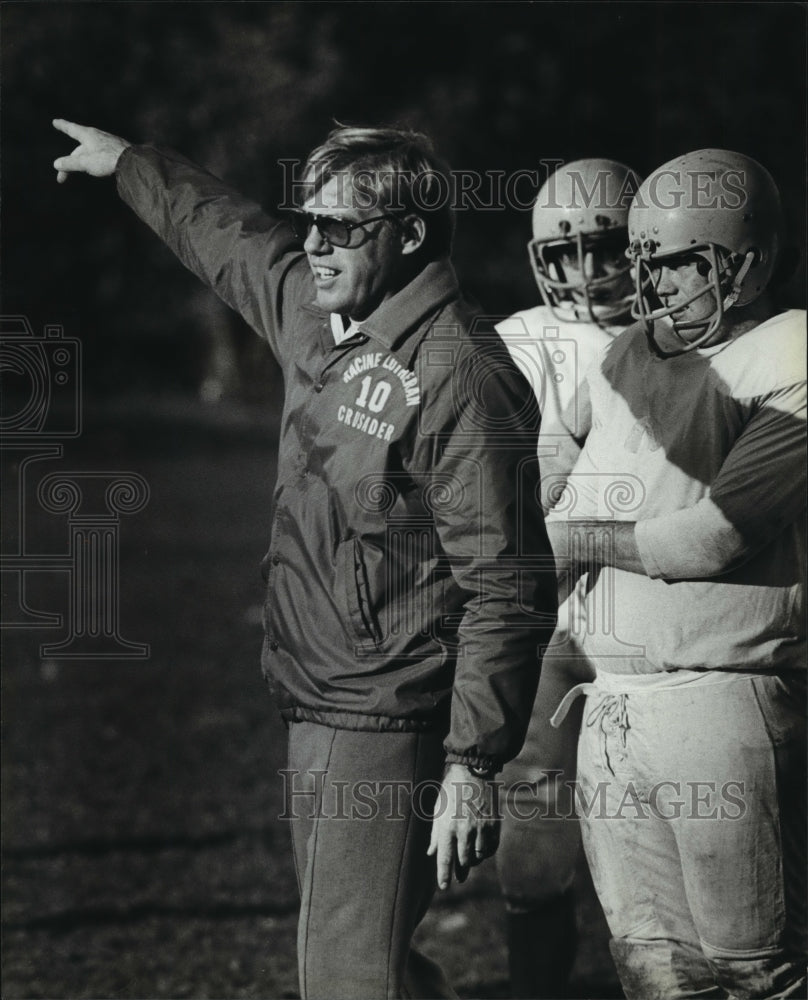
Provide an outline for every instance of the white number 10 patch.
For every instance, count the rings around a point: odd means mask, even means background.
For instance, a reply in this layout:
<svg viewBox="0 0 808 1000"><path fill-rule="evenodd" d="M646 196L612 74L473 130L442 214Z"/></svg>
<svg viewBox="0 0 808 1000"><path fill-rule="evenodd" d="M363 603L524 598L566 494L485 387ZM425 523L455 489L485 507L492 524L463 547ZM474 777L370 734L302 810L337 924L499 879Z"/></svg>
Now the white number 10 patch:
<svg viewBox="0 0 808 1000"><path fill-rule="evenodd" d="M367 407L373 412L377 413L382 410L388 398L391 391L391 384L385 380L381 380L376 384L370 397L368 398L372 381L372 377L368 375L362 379L360 393L354 404L363 408Z"/></svg>

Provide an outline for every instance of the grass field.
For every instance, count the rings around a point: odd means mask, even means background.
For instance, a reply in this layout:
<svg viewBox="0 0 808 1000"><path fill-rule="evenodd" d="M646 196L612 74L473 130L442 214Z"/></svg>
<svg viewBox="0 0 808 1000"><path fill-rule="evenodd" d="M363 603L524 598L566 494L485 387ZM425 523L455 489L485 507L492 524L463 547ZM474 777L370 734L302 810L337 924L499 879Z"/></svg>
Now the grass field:
<svg viewBox="0 0 808 1000"><path fill-rule="evenodd" d="M63 457L38 463L29 482L51 471L132 471L144 477L151 493L146 508L120 520L120 632L127 640L149 644L148 659L68 660L40 655L40 646L60 640L59 629L17 629L3 632L3 998L297 997L295 938L297 894L277 769L285 764L285 733L259 672L261 583L258 567L268 534L269 502L274 474L274 427L259 411L175 401L143 401L131 406L86 408L82 437L65 444ZM502 906L491 862L437 899L418 934L423 949L442 962L462 997L508 997ZM583 865L579 877L579 924L583 938L573 979L576 997L620 997L601 914ZM27 535L40 552L66 552L67 518L45 512L33 494L22 503ZM43 570L28 577L25 596L32 608L65 613L68 597L67 573ZM5 545L13 547L17 521L7 516ZM6 477L13 485L15 468L6 452Z"/></svg>

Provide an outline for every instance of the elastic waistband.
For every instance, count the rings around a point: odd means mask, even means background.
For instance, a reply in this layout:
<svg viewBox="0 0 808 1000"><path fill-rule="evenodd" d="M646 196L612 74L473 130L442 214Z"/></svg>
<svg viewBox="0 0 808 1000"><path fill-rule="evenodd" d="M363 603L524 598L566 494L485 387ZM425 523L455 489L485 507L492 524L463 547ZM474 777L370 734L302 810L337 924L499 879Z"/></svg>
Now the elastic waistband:
<svg viewBox="0 0 808 1000"><path fill-rule="evenodd" d="M349 711L329 711L296 705L283 708L280 713L285 722L291 723L304 721L317 723L330 728L369 732L445 732L448 727L448 711L439 709L430 719L371 715Z"/></svg>
<svg viewBox="0 0 808 1000"><path fill-rule="evenodd" d="M581 695L608 694L617 695L683 688L691 688L695 685L702 686L711 686L747 680L754 676L773 676L769 674L752 674L744 672L683 670L643 674L617 674L605 672L598 672L594 680L577 685L568 691L562 699L550 720L551 725L556 729L562 724L575 700Z"/></svg>

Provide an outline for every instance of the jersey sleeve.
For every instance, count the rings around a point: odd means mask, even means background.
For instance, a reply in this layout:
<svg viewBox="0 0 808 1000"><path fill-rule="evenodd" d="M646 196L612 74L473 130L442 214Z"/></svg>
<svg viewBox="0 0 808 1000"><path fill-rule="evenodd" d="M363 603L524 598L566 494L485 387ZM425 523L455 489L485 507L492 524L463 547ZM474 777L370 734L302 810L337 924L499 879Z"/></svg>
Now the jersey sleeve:
<svg viewBox="0 0 808 1000"><path fill-rule="evenodd" d="M666 579L705 578L720 575L744 563L805 512L806 496L806 383L802 381L781 388L753 402L749 420L727 456L707 496L694 506L636 523L635 535L642 561L650 577Z"/></svg>
<svg viewBox="0 0 808 1000"><path fill-rule="evenodd" d="M118 163L116 178L119 195L195 275L244 318L255 331L268 340L277 358L283 359L283 332L289 310L309 292L308 271L300 245L286 223L267 214L258 204L238 194L214 176L174 152L133 145L125 150Z"/></svg>

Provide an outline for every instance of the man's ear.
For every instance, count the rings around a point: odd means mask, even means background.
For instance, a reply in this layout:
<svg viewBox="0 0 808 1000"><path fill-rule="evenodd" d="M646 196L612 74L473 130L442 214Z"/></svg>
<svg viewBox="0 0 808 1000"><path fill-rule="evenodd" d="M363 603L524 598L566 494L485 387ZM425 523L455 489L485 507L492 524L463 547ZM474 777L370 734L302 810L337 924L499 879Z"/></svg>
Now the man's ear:
<svg viewBox="0 0 808 1000"><path fill-rule="evenodd" d="M401 220L400 224L402 252L404 254L411 254L417 251L423 244L426 238L426 223L421 217L415 214L409 214Z"/></svg>

